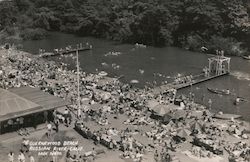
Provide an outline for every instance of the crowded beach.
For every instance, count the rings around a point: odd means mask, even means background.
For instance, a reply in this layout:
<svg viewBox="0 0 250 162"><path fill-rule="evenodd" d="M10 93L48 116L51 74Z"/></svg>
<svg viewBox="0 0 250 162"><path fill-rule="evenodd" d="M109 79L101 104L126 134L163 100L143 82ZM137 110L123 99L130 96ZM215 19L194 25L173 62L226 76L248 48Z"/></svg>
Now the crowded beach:
<svg viewBox="0 0 250 162"><path fill-rule="evenodd" d="M147 161L166 162L206 162L210 161L215 162L225 161L236 162L246 162L250 161L249 123L232 118L228 120L216 119L211 111L213 105L206 106L195 102L194 95L177 95L175 89L171 89L166 92L157 94L153 94L150 87L139 89L129 84L122 83L116 78L112 78L108 77L101 72L95 74L87 73L81 70L79 73L80 83L78 95L77 74L76 70L69 69L66 64L52 62L13 48L8 49L0 48L0 87L4 89L27 86L39 88L43 91L69 101L70 105L62 111L56 110L53 111L53 119L46 122L46 135L48 139L60 131L60 127L66 127L74 129L83 138L78 140L86 139L92 142L95 146L107 148L101 151L94 150L78 152L67 150L61 159L66 159L65 161L79 162L86 161L98 161L99 154L106 154L107 152L114 151L118 153L121 160L139 162ZM6 157L6 161L18 161L23 162L31 160L38 161L37 153L29 150L29 131L25 128L19 128L19 136L26 136L20 146L21 149L12 150L6 155L0 155ZM183 81L176 77L176 84ZM183 80L192 80L192 76L189 76Z"/></svg>

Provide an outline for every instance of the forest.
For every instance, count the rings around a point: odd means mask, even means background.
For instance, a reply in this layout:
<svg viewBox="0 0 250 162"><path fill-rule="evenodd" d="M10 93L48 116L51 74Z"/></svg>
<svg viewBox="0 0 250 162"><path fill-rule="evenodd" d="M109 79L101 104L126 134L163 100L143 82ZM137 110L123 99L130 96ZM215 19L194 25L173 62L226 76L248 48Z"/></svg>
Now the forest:
<svg viewBox="0 0 250 162"><path fill-rule="evenodd" d="M194 51L200 51L203 46L207 48L209 52L213 52L217 49L224 50L226 55L237 55L248 54L249 39L250 33L250 20L249 16L250 10L250 0L11 0L0 2L0 40L5 42L10 41L37 39L42 39L46 37L50 31L57 31L75 34L81 36L90 36L112 40L123 43L140 43L148 45L160 47L169 46L175 46Z"/></svg>

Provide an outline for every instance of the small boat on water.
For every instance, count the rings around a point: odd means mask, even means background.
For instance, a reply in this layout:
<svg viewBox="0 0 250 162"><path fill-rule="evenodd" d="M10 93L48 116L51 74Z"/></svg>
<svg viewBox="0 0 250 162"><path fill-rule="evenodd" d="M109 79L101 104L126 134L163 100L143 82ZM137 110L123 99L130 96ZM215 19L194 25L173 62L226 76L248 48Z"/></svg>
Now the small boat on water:
<svg viewBox="0 0 250 162"><path fill-rule="evenodd" d="M135 46L137 48L146 48L147 46L143 44L136 43Z"/></svg>
<svg viewBox="0 0 250 162"><path fill-rule="evenodd" d="M214 118L226 120L235 119L241 118L242 116L241 115L233 114L216 114L215 113Z"/></svg>
<svg viewBox="0 0 250 162"><path fill-rule="evenodd" d="M242 58L245 59L250 60L250 55L246 56L248 55L243 55Z"/></svg>
<svg viewBox="0 0 250 162"><path fill-rule="evenodd" d="M209 88L207 88L210 92L223 95L229 95L230 94L230 90L226 89L228 90L220 89L215 88L217 89Z"/></svg>
<svg viewBox="0 0 250 162"><path fill-rule="evenodd" d="M133 79L135 80L131 80L130 83L134 84L138 84L139 82L140 81Z"/></svg>
<svg viewBox="0 0 250 162"><path fill-rule="evenodd" d="M237 97L234 102L234 105L238 105L245 102L248 102L248 100L242 97Z"/></svg>
<svg viewBox="0 0 250 162"><path fill-rule="evenodd" d="M43 57L44 58L49 57L54 55L54 53L50 52L46 52L38 55L40 56L38 57Z"/></svg>
<svg viewBox="0 0 250 162"><path fill-rule="evenodd" d="M104 77L108 75L108 73L104 71L102 71L97 75Z"/></svg>

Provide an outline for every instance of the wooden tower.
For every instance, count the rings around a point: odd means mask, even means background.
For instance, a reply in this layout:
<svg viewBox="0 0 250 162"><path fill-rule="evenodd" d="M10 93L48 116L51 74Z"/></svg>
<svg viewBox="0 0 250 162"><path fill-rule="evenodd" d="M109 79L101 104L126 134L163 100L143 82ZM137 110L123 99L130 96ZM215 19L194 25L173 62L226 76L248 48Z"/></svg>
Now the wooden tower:
<svg viewBox="0 0 250 162"><path fill-rule="evenodd" d="M217 55L213 57L208 58L209 64L209 68L208 66L210 76L213 75L220 75L225 74L230 72L230 59L232 58L226 57L224 55L224 51L216 51Z"/></svg>

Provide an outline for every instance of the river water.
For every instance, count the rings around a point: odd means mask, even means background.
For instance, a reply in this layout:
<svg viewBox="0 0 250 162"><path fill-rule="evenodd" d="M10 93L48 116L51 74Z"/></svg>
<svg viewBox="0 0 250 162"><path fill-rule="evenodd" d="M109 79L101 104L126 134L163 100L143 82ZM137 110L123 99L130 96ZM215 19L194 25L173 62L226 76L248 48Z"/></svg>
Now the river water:
<svg viewBox="0 0 250 162"><path fill-rule="evenodd" d="M69 45L74 45L82 42L86 43L87 42L93 46L93 49L89 51L83 51L79 53L80 66L84 71L94 73L97 69L106 71L111 77L123 75L125 76L121 81L128 83L134 79L138 80L139 82L136 86L141 87L154 81L158 84L164 81L170 82L172 77L179 75L193 75L201 73L203 67L208 65L208 55L201 53L192 52L177 48L170 47L160 48L149 47L145 48L137 48L133 45L125 44L120 44L116 42L88 37L79 37L69 34L55 33L51 33L50 37L44 40L32 41L25 41L22 43L25 51L37 54L39 47L51 52L54 48L63 48ZM186 94L187 94L191 91L195 93L195 99L197 102L201 102L203 93L205 96L205 100L204 104L207 105L208 100L212 98L212 110L215 112L222 111L225 113L233 113L242 115L244 120L250 121L250 61L237 57L231 57L231 73L229 76L225 76L209 81L179 91ZM246 97L249 101L238 106L233 105L233 102L236 96L222 96L208 92L206 87L213 87L223 89L229 89L239 96ZM71 68L75 68L75 61L70 57L65 58L53 57L48 59L70 64ZM116 51L121 52L121 55L115 56L106 56L104 55L111 51ZM158 73L163 74L163 76L153 75ZM116 68L118 64L120 68Z"/></svg>

